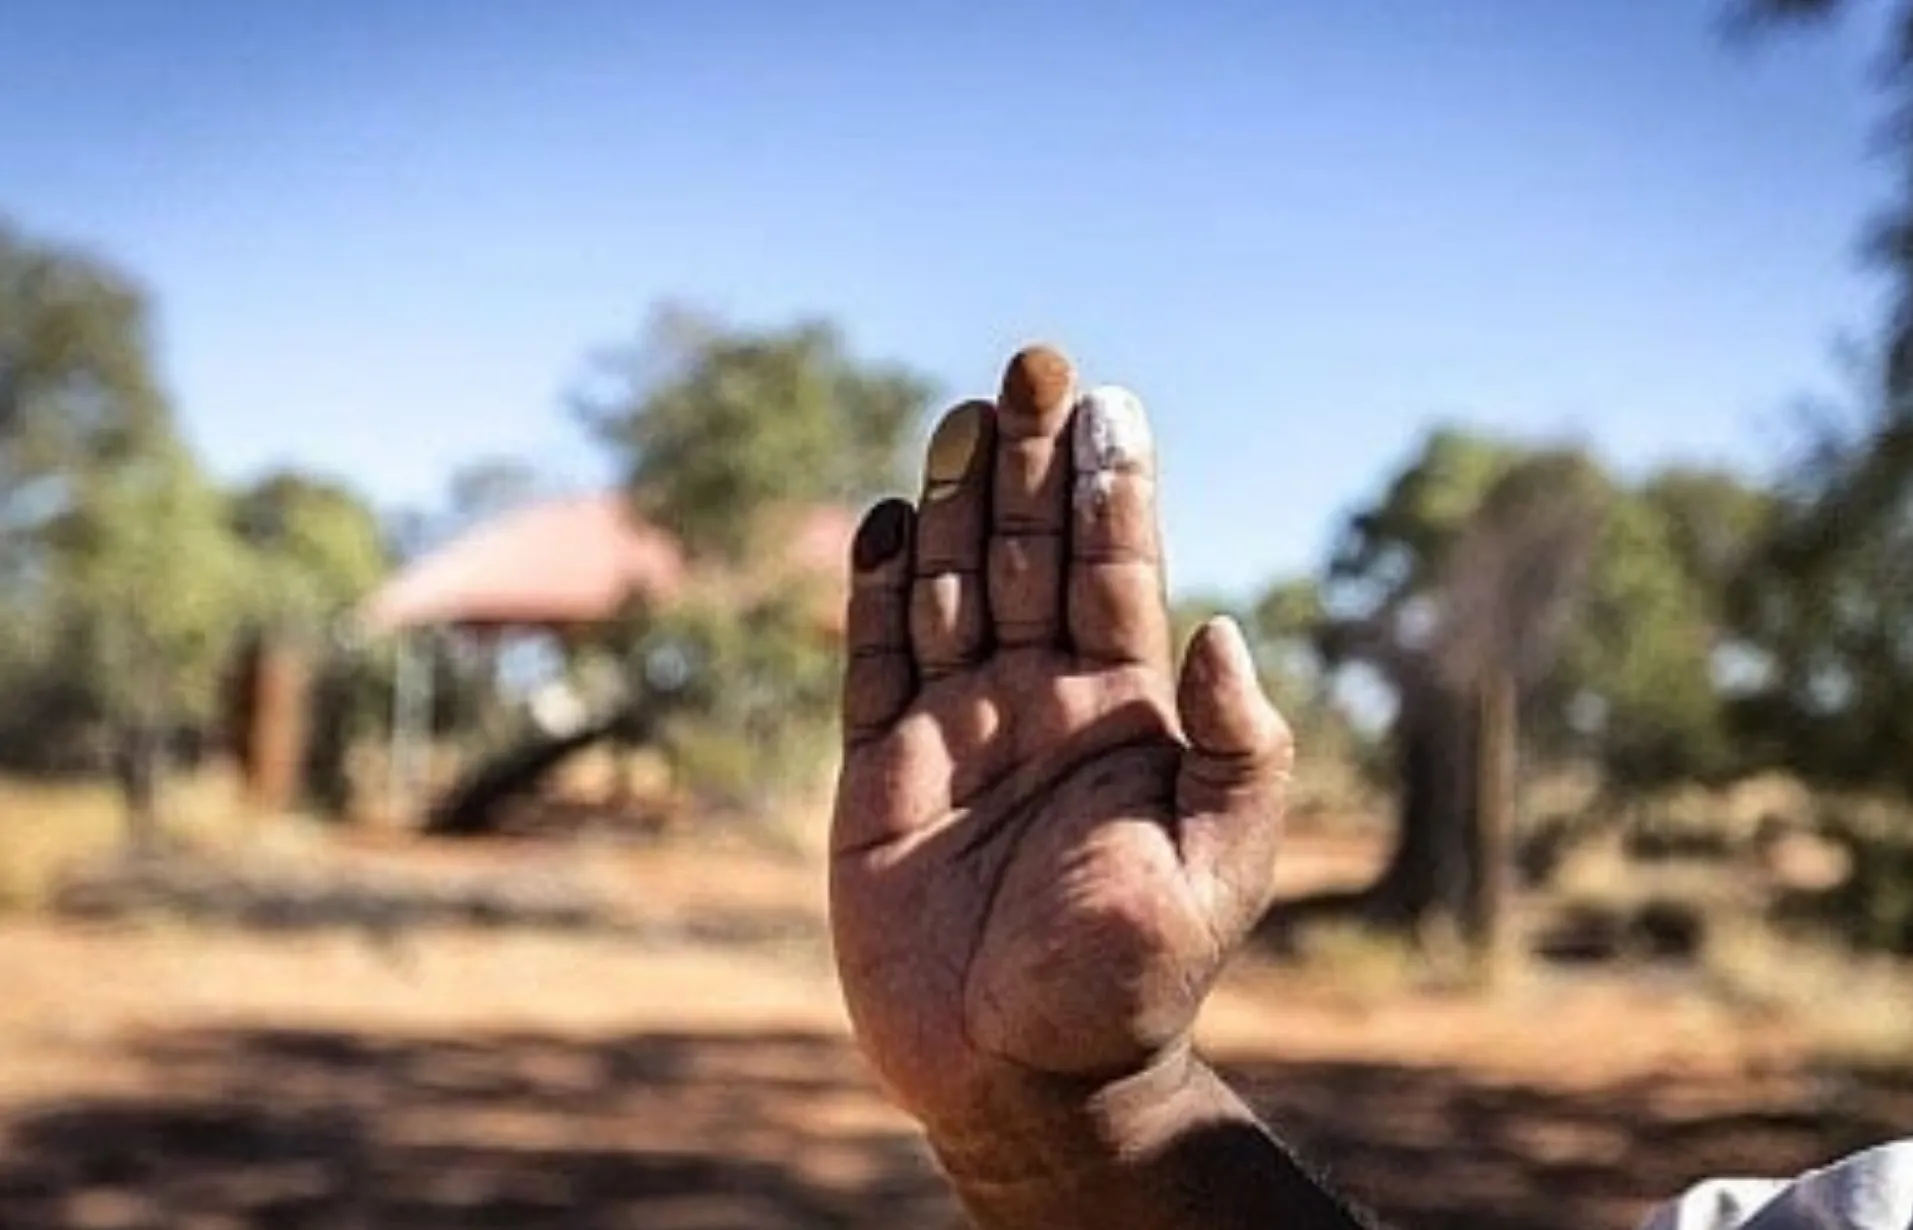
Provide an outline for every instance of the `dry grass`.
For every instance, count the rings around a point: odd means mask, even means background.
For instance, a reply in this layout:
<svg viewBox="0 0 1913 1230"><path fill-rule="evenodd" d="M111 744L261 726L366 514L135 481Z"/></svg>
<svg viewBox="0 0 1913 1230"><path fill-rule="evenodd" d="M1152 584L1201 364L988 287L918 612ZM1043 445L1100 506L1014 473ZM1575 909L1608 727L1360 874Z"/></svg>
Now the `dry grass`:
<svg viewBox="0 0 1913 1230"><path fill-rule="evenodd" d="M1737 1009L1786 1021L1801 1031L1818 1059L1842 1067L1906 1064L1913 1053L1913 965L1889 957L1856 955L1827 943L1786 937L1755 920L1739 920L1712 928L1701 958L1711 986Z"/></svg>
<svg viewBox="0 0 1913 1230"><path fill-rule="evenodd" d="M1764 826L1778 822L1796 825L1809 823L1817 811L1815 795L1798 780L1783 774L1771 773L1752 777L1721 787L1686 785L1666 790L1646 804L1644 810L1653 821L1686 832L1711 832L1736 845L1751 841Z"/></svg>
<svg viewBox="0 0 1913 1230"><path fill-rule="evenodd" d="M1705 920L1697 998L1800 1032L1822 1060L1843 1065L1900 1062L1913 1053L1913 964L1852 956L1832 945L1785 938L1762 922L1750 863L1674 860L1646 865L1631 861L1613 840L1600 840L1563 865L1554 889L1533 903L1555 908L1575 906L1628 919L1656 903L1690 909ZM583 844L565 848L564 866L614 896L632 891L632 875L645 891L697 909L713 857L745 867L764 867L764 877L801 882L803 907L822 911L809 869L819 862L828 809L825 795L794 798L768 827L740 845L705 827L683 835L696 839L643 853ZM57 785L0 779L0 909L30 909L42 903L70 868L115 852L126 833L118 799L105 785ZM1332 999L1367 1015L1418 994L1479 988L1478 976L1454 946L1426 936L1421 950L1354 925L1320 925L1301 937L1300 965L1283 976L1330 990ZM330 827L289 817L267 820L248 815L231 774L214 772L172 781L165 800L167 833L175 839L222 855L285 856L302 863L325 859L339 835ZM581 790L602 787L605 765L567 783ZM1314 845L1333 854L1347 844L1320 837ZM1289 862L1311 848L1304 837ZM453 857L433 848L433 859Z"/></svg>
<svg viewBox="0 0 1913 1230"><path fill-rule="evenodd" d="M0 909L32 908L42 903L58 880L74 866L108 855L123 845L127 830L121 803L114 789L103 783L49 783L0 778ZM217 770L169 781L161 806L168 837L199 847L227 848L244 839L282 842L296 839L301 827L291 822L260 827L246 813L233 775Z"/></svg>
<svg viewBox="0 0 1913 1230"><path fill-rule="evenodd" d="M1570 900L1610 906L1636 906L1649 899L1677 899L1703 907L1745 903L1749 888L1745 869L1731 863L1699 859L1670 859L1644 863L1628 857L1617 834L1609 835L1592 842L1562 862L1549 894Z"/></svg>
<svg viewBox="0 0 1913 1230"><path fill-rule="evenodd" d="M1419 973L1420 961L1405 942L1352 923L1324 923L1310 927L1301 935L1297 953L1301 978L1333 988L1336 996L1355 1008L1375 1008L1409 991Z"/></svg>
<svg viewBox="0 0 1913 1230"><path fill-rule="evenodd" d="M1323 998L1358 1012L1373 1012L1425 994L1484 993L1496 987L1498 973L1503 981L1520 976L1519 961L1512 961L1493 971L1471 954L1458 935L1432 928L1415 941L1354 922L1324 921L1308 925L1300 934L1294 961L1283 975L1317 990Z"/></svg>
<svg viewBox="0 0 1913 1230"><path fill-rule="evenodd" d="M1293 829L1323 832L1351 829L1364 831L1389 825L1394 810L1387 793L1368 781L1357 764L1342 755L1305 758L1305 767L1291 783L1288 799L1288 822Z"/></svg>

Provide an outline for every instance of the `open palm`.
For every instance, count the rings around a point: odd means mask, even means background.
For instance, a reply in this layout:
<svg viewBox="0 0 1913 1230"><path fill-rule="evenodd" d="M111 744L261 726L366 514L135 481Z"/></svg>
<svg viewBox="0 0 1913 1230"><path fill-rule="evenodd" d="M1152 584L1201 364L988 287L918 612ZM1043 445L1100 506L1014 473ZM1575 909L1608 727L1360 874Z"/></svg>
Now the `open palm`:
<svg viewBox="0 0 1913 1230"><path fill-rule="evenodd" d="M1290 759L1289 733L1260 691L1238 630L1224 619L1199 630L1174 681L1156 514L1154 448L1140 402L1120 389L1098 389L1078 400L1070 364L1052 350L1032 347L1011 361L997 402L968 402L945 415L932 440L919 502L886 501L868 513L855 539L845 702L846 751L834 811L830 901L839 970L857 1036L896 1098L937 1133L1003 1120L1056 1087L1121 1078L1182 1044L1215 974L1265 904Z"/></svg>

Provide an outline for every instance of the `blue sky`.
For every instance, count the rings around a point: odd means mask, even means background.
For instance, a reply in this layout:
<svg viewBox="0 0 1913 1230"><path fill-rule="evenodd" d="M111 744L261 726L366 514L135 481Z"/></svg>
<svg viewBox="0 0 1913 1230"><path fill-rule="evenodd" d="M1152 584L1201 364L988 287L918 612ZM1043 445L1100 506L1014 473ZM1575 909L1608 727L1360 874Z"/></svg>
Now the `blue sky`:
<svg viewBox="0 0 1913 1230"><path fill-rule="evenodd" d="M1831 343L1875 318L1882 286L1856 259L1856 236L1892 185L1868 147L1880 113L1861 25L1736 53L1718 39L1716 0L1337 0L1333 3L636 3L611 0L358 0L302 5L210 0L0 0L0 209L34 232L92 246L134 268L156 292L165 375L192 435L222 475L291 460L348 475L383 502L434 502L459 461L508 453L579 484L605 473L561 406L590 349L634 333L656 299L683 298L762 324L816 311L838 317L860 351L922 366L954 397L990 390L1006 354L1031 336L1062 341L1096 379L1130 383L1150 402L1164 453L1166 516L1177 586L1241 589L1316 560L1336 517L1403 457L1432 417L1465 419L1531 435L1584 437L1631 469L1668 457L1759 466L1777 457L1790 400L1838 384Z"/></svg>

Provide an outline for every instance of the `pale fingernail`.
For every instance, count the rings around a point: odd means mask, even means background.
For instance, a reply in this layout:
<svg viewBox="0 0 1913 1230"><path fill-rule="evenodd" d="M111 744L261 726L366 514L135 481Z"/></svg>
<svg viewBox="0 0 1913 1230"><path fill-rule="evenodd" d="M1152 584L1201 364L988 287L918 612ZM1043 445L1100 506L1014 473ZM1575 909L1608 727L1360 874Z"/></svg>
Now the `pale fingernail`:
<svg viewBox="0 0 1913 1230"><path fill-rule="evenodd" d="M1213 616L1207 623L1207 630L1222 660L1236 679L1253 680L1257 673L1253 658L1239 624L1230 615Z"/></svg>
<svg viewBox="0 0 1913 1230"><path fill-rule="evenodd" d="M983 405L972 402L958 407L946 414L933 433L927 452L925 467L925 496L933 500L945 499L957 492L970 469L982 431Z"/></svg>
<svg viewBox="0 0 1913 1230"><path fill-rule="evenodd" d="M1073 434L1073 452L1078 475L1135 470L1146 466L1153 452L1153 438L1142 402L1134 393L1118 386L1102 386L1088 392L1078 403Z"/></svg>

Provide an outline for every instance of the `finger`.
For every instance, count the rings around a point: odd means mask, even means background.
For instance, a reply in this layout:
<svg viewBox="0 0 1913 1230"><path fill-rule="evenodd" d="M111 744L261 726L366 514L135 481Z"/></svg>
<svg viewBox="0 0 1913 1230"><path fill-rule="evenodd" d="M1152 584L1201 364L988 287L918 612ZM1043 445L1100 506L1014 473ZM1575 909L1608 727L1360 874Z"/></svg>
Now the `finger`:
<svg viewBox="0 0 1913 1230"><path fill-rule="evenodd" d="M1072 436L1074 458L1066 608L1070 641L1079 656L1098 663L1150 665L1167 672L1172 653L1156 511L1154 444L1142 401L1126 390L1106 385L1087 394L1076 406Z"/></svg>
<svg viewBox="0 0 1913 1230"><path fill-rule="evenodd" d="M1069 491L1069 450L1062 438L1070 413L1075 377L1068 360L1055 349L1036 345L1019 352L1007 367L997 407L993 489L987 564L987 594L994 642L1001 647L1060 644L1063 624L1063 561Z"/></svg>
<svg viewBox="0 0 1913 1230"><path fill-rule="evenodd" d="M1239 939L1267 907L1272 891L1272 872L1293 761L1291 731L1261 690L1247 645L1233 620L1221 616L1202 625L1187 650L1178 690L1179 716L1188 745L1176 787L1183 857L1195 887L1206 900L1213 928L1226 944Z"/></svg>
<svg viewBox="0 0 1913 1230"><path fill-rule="evenodd" d="M938 424L927 451L923 492L916 519L914 564L909 613L910 637L921 675L931 679L972 665L986 649L987 615L983 590L995 427L993 407L986 401L971 401L952 409Z"/></svg>
<svg viewBox="0 0 1913 1230"><path fill-rule="evenodd" d="M881 735L901 715L916 691L916 673L910 650L908 611L914 511L906 500L885 499L869 511L860 524L852 543L851 584L846 623L846 671L842 702L845 744L853 745Z"/></svg>

